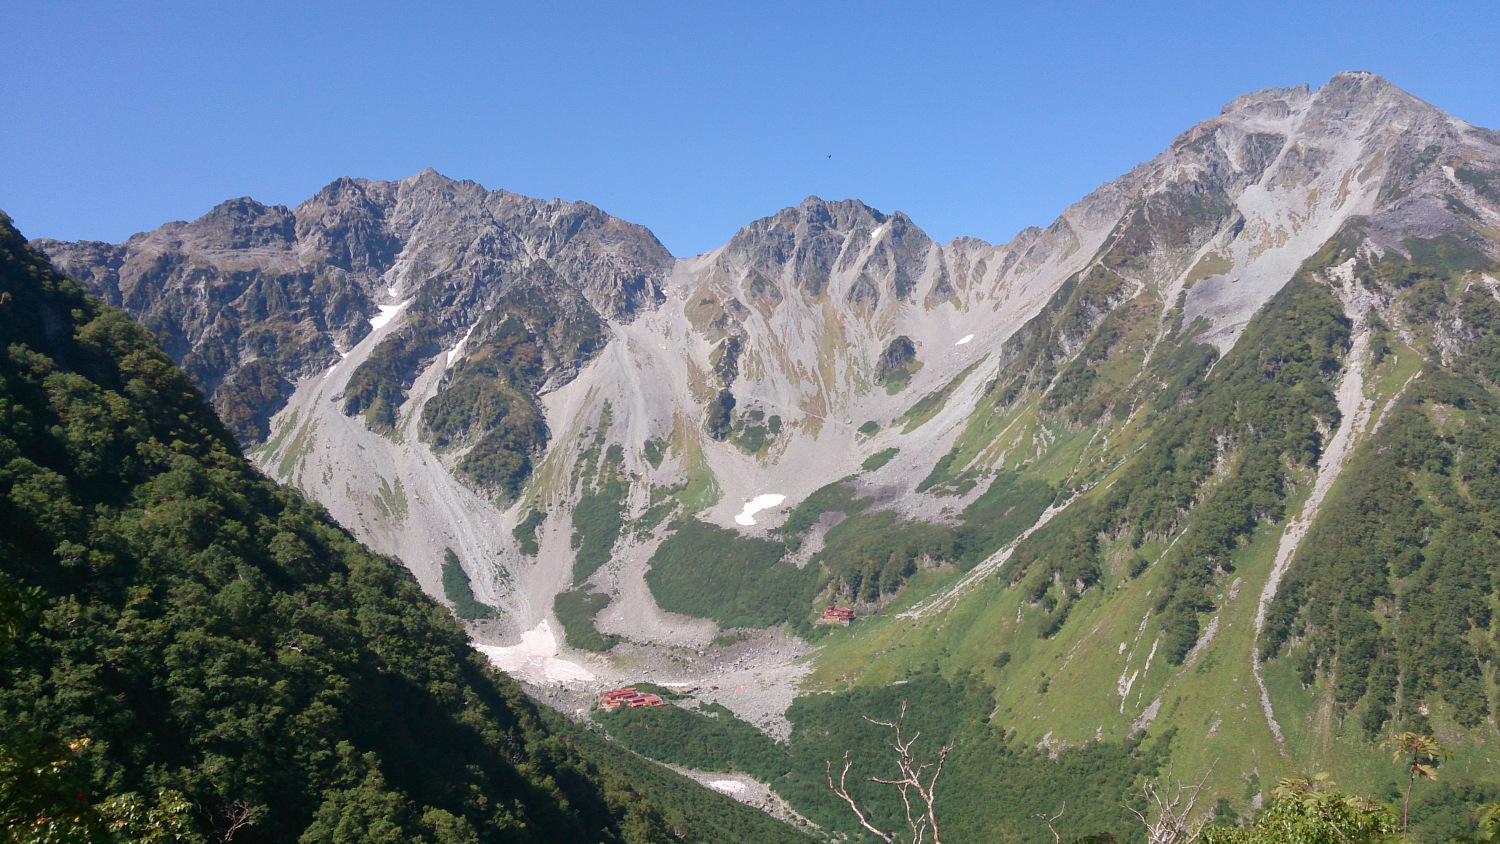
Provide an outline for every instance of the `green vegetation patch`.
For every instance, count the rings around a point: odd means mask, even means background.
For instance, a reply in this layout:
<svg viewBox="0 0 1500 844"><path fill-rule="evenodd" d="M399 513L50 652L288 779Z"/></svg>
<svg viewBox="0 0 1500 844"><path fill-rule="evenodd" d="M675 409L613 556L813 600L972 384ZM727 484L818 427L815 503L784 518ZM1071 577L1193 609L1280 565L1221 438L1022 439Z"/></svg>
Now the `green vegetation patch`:
<svg viewBox="0 0 1500 844"><path fill-rule="evenodd" d="M914 374L923 366L917 359L915 345L908 336L900 335L890 341L882 352L877 362L875 382L885 387L886 392L893 395L905 389Z"/></svg>
<svg viewBox="0 0 1500 844"><path fill-rule="evenodd" d="M659 525L676 513L682 505L681 496L688 491L689 483L684 481L669 487L656 487L651 490L650 505L633 523L633 528L637 536L643 538L651 535Z"/></svg>
<svg viewBox="0 0 1500 844"><path fill-rule="evenodd" d="M797 551L804 535L825 513L841 513L846 515L860 512L870 505L871 500L857 498L853 486L848 483L850 477L824 486L810 494L789 513L776 533L784 540L790 550Z"/></svg>
<svg viewBox="0 0 1500 844"><path fill-rule="evenodd" d="M442 569L442 582L445 595L453 605L455 614L460 618L467 621L496 617L495 609L476 600L472 590L471 580L462 566L459 558L451 548L445 548Z"/></svg>
<svg viewBox="0 0 1500 844"><path fill-rule="evenodd" d="M653 469L660 468L670 444L666 441L658 439L648 439L643 446L643 455Z"/></svg>
<svg viewBox="0 0 1500 844"><path fill-rule="evenodd" d="M1266 653L1293 659L1303 684L1325 681L1339 710L1356 715L1367 739L1374 740L1390 730L1433 731L1428 716L1438 717L1432 702L1444 701L1443 715L1465 730L1481 726L1494 711L1488 680L1500 666L1500 641L1491 625L1496 574L1500 572L1500 401L1474 381L1435 370L1412 386L1375 436L1357 452L1290 563L1285 580L1269 610L1263 645ZM1293 640L1306 646L1292 651Z"/></svg>
<svg viewBox="0 0 1500 844"><path fill-rule="evenodd" d="M628 491L623 475L623 448L617 444L609 446L600 469L598 486L585 492L581 497L573 513L575 555L573 569L574 583L581 583L609 561L612 550L624 527L623 517L625 498Z"/></svg>
<svg viewBox="0 0 1500 844"><path fill-rule="evenodd" d="M855 602L878 602L892 597L925 565L951 564L966 571L1031 527L1055 498L1055 491L1045 482L1001 469L987 490L963 511L959 526L946 526L917 521L902 521L891 511L864 512L871 500L854 501L858 509L835 502L848 517L827 531L824 548L813 557L813 563L823 567L827 581L838 595Z"/></svg>
<svg viewBox="0 0 1500 844"><path fill-rule="evenodd" d="M718 703L705 703L696 711L674 705L654 707L624 708L602 714L600 720L612 738L626 747L652 759L704 771L744 773L764 781L773 782L785 776L792 765L788 750Z"/></svg>
<svg viewBox="0 0 1500 844"><path fill-rule="evenodd" d="M565 640L569 646L582 650L605 652L620 641L620 637L610 634L603 634L595 627L595 619L609 604L611 599L607 594L595 591L584 585L558 594L554 600L554 612L564 630Z"/></svg>
<svg viewBox="0 0 1500 844"><path fill-rule="evenodd" d="M861 466L864 471L874 471L884 466L899 453L899 448L895 447L891 447L875 453L867 458L862 462Z"/></svg>
<svg viewBox="0 0 1500 844"><path fill-rule="evenodd" d="M806 622L812 610L820 573L811 565L801 569L782 559L786 547L780 542L749 537L693 519L687 519L665 540L654 555L646 580L659 605L665 610L715 621L723 627L768 627L787 622Z"/></svg>
<svg viewBox="0 0 1500 844"><path fill-rule="evenodd" d="M735 399L729 388L723 388L717 394L714 400L710 403L705 421L705 430L711 438L717 441L722 441L728 438L733 429L733 421L732 412L736 403Z"/></svg>
<svg viewBox="0 0 1500 844"><path fill-rule="evenodd" d="M938 785L938 812L944 836L959 841L1053 841L1037 814L1055 815L1065 801L1068 808L1056 825L1065 842L1096 834L1131 835L1140 827L1126 806L1144 810L1139 788L1141 778L1155 775L1164 766L1168 742L1161 739L1148 748L1139 741L1095 742L1080 748L1062 750L1054 760L1047 753L1016 741L1003 722L989 720L994 706L993 690L970 674L948 679L925 671L888 686L862 686L836 693L798 697L786 715L794 726L790 743L792 771L774 786L792 805L831 832L855 835L858 821L827 786L826 769L832 763L836 776L847 753L851 766L848 781L852 795L870 810L877 827L905 828L898 791L869 782L870 776L887 776L893 769L892 732L865 719L895 721L906 703L906 735L921 734L913 749L922 762L934 761L943 742L955 744Z"/></svg>
<svg viewBox="0 0 1500 844"><path fill-rule="evenodd" d="M512 529L512 536L518 541L520 551L524 554L530 556L537 556L540 550L537 536L537 532L546 519L546 514L539 510L533 509Z"/></svg>
<svg viewBox="0 0 1500 844"><path fill-rule="evenodd" d="M789 513L778 532L789 550L796 551L808 530L826 513L839 513L843 519L827 531L824 545L807 567L821 570L821 586L853 602L878 602L893 596L922 566L952 564L966 571L1016 537L1035 522L1055 498L1055 490L1042 480L1003 470L995 476L986 492L964 509L959 526L942 526L919 521L902 521L891 511L867 512L874 499L858 497L851 485L844 481L829 484L810 495Z"/></svg>

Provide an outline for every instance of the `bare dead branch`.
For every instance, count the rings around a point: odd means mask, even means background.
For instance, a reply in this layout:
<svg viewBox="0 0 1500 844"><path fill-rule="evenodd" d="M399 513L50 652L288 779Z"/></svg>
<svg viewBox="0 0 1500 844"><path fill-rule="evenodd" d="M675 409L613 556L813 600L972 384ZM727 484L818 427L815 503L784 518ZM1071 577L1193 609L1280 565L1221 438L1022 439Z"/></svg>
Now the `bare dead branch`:
<svg viewBox="0 0 1500 844"><path fill-rule="evenodd" d="M1176 781L1175 788L1171 785L1159 786L1157 782L1149 780L1142 785L1144 794L1154 806L1155 819L1129 805L1125 807L1146 827L1148 844L1190 844L1198 838L1202 827L1193 822L1196 803L1214 766L1210 766L1196 785L1184 785L1181 780ZM1172 780L1172 772L1169 768L1167 780Z"/></svg>
<svg viewBox="0 0 1500 844"><path fill-rule="evenodd" d="M232 804L225 809L225 820L230 824L220 837L221 843L228 844L233 840L235 834L242 828L251 822L253 811L251 806L245 801L241 800Z"/></svg>
<svg viewBox="0 0 1500 844"><path fill-rule="evenodd" d="M905 819L910 830L912 844L924 844L930 831L932 844L941 844L938 822L935 811L936 788L947 757L954 746L951 742L940 748L936 762L919 763L912 748L920 737L920 731L907 737L904 724L907 712L907 703L903 701L898 718L891 722L864 717L870 723L890 730L894 733L890 746L896 755L897 777L891 778L869 777L870 782L896 788L903 803ZM838 784L834 784L831 773L831 762L827 763L828 784L831 790L849 805L863 827L887 842L896 842L895 833L882 831L873 826L847 790L846 779L851 764L846 750L844 768Z"/></svg>
<svg viewBox="0 0 1500 844"><path fill-rule="evenodd" d="M884 832L870 824L856 802L850 795L846 786L846 777L852 765L846 750L844 758L845 762L838 785L834 786L831 775L831 762L825 762L827 771L828 783L831 790L848 804L862 826L873 834L889 844L893 844L894 840L893 835Z"/></svg>
<svg viewBox="0 0 1500 844"><path fill-rule="evenodd" d="M1041 819L1046 825L1054 837L1056 844L1060 844L1060 835L1054 826L1054 822L1060 818L1064 813L1066 809L1066 801L1063 801L1062 805L1057 813L1049 817L1044 813L1036 813L1035 817Z"/></svg>

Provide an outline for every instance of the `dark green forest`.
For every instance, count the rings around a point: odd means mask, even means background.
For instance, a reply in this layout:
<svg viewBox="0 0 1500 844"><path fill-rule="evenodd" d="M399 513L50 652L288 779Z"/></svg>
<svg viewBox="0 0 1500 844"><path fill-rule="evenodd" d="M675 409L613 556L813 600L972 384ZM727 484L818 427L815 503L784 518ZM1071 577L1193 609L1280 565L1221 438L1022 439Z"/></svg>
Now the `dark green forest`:
<svg viewBox="0 0 1500 844"><path fill-rule="evenodd" d="M125 313L103 305L56 272L0 218L0 590L0 822L8 840L33 841L439 842L797 840L791 829L616 749L538 706L469 647L457 620L425 595L399 562L367 552L314 505L256 473L183 373Z"/></svg>
<svg viewBox="0 0 1500 844"><path fill-rule="evenodd" d="M1443 702L1447 713L1461 728L1477 728L1493 715L1485 677L1500 661L1500 638L1493 629L1494 605L1500 593L1500 402L1492 391L1500 382L1495 336L1500 330L1500 306L1482 291L1451 292L1466 270L1494 268L1492 262L1461 241L1409 241L1413 260L1392 256L1358 266L1364 285L1387 292L1409 312L1457 320L1473 338L1470 353L1446 368L1437 360L1407 390L1377 434L1351 459L1342 490L1303 541L1270 612L1262 646L1266 653L1294 660L1303 682L1330 681L1337 706L1355 716L1371 738L1394 729L1430 732L1425 703Z"/></svg>
<svg viewBox="0 0 1500 844"><path fill-rule="evenodd" d="M1148 746L1139 741L1091 744L1050 758L1046 752L1022 746L1002 724L989 721L994 691L968 675L950 681L925 671L894 685L799 697L787 714L794 727L789 743L777 743L715 702L701 705L697 712L674 706L624 710L602 717L610 736L647 756L705 770L743 772L767 782L801 812L830 831L865 840L852 813L827 786L827 765L833 761L841 769L846 751L860 782L851 782L851 792L881 828L901 826L901 802L895 790L868 782L868 777L894 774L889 731L868 721L896 719L903 703L908 707L907 727L921 734L915 749L928 761L945 742L955 745L937 794L945 841L1038 842L1050 836L1034 814L1055 812L1061 801L1074 807L1057 826L1067 842L1108 830L1122 841L1137 840L1137 825L1125 806L1144 808L1138 783L1163 769L1172 737L1155 740Z"/></svg>

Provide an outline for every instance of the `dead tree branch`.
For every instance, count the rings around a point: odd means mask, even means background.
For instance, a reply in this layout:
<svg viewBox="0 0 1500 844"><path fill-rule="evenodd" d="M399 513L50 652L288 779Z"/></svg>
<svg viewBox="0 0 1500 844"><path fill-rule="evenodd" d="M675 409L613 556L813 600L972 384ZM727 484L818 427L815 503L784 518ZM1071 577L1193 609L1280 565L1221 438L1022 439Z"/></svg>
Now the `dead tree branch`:
<svg viewBox="0 0 1500 844"><path fill-rule="evenodd" d="M907 736L904 724L908 704L904 701L896 721L880 721L865 717L872 724L890 729L894 736L889 746L895 751L898 775L889 779L870 777L869 782L896 788L903 803L905 819L910 829L912 844L924 844L930 831L931 844L941 844L938 820L935 811L936 787L948 755L954 746L951 742L941 747L936 762L918 763L913 748L920 736L920 731ZM883 831L873 825L846 788L847 776L852 764L846 751L845 762L839 781L835 785L831 773L831 762L827 763L828 785L834 793L849 805L862 827L889 844L897 842L896 833Z"/></svg>
<svg viewBox="0 0 1500 844"><path fill-rule="evenodd" d="M1056 844L1060 844L1061 839L1060 835L1054 826L1054 822L1060 818L1064 813L1066 809L1066 801L1064 801L1057 813L1049 817L1044 812L1036 813L1035 817L1041 819L1046 825L1054 837Z"/></svg>
<svg viewBox="0 0 1500 844"><path fill-rule="evenodd" d="M1159 786L1157 782L1149 780L1143 785L1144 793L1155 810L1155 820L1151 820L1147 815L1129 806L1125 807L1146 827L1149 844L1190 844L1198 838L1201 826L1193 823L1193 816L1197 800L1212 770L1212 765L1196 785L1184 785L1180 780L1176 781L1175 788L1171 785ZM1168 780L1173 777L1169 769Z"/></svg>

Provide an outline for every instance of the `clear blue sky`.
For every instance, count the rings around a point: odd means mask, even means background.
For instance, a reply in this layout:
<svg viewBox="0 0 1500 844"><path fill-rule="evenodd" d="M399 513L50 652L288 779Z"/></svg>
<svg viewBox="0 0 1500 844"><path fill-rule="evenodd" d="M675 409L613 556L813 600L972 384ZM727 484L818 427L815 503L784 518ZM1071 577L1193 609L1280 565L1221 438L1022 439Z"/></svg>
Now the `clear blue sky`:
<svg viewBox="0 0 1500 844"><path fill-rule="evenodd" d="M884 3L880 2L620 3L83 3L0 0L0 50L8 70L0 95L0 203L28 236L117 241L170 220L195 218L223 199L244 195L293 206L339 176L397 179L426 169L534 196L582 199L653 230L675 255L691 255L721 245L742 225L814 194L833 199L855 197L885 211L903 210L939 241L965 234L1001 242L1026 225L1046 225L1068 204L1163 149L1173 137L1241 93L1272 86L1319 85L1340 69L1370 70L1472 123L1500 129L1500 2Z"/></svg>

